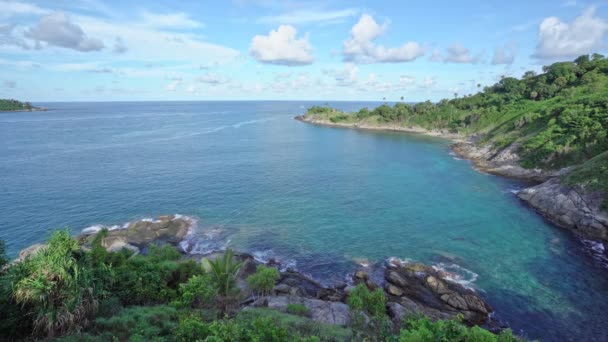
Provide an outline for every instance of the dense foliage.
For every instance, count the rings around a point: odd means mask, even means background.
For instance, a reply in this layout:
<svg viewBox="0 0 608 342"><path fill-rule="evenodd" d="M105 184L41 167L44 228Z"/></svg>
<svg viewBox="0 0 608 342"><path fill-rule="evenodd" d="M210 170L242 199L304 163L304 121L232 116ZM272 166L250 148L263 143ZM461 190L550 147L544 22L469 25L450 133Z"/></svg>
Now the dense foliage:
<svg viewBox="0 0 608 342"><path fill-rule="evenodd" d="M467 135L475 134L482 137L481 143L490 143L500 149L512 146L522 158L522 167L537 167L555 169L584 162L608 149L608 58L598 54L581 56L572 62L559 62L543 68L543 73L538 75L530 71L525 73L522 78L504 77L496 84L485 88L477 93L435 103L428 101L414 104L398 103L393 106L384 104L372 110L365 108L355 113L348 114L325 107L312 107L307 114L335 123L365 123L369 125L395 125L405 127L419 127L431 130L436 129Z"/></svg>
<svg viewBox="0 0 608 342"><path fill-rule="evenodd" d="M433 322L424 317L407 320L403 327L396 326L387 318L385 293L380 289L370 292L365 285L357 285L347 298L353 322L352 328L318 323L312 320L310 309L302 304L290 304L284 312L266 308L249 308L245 310L228 310L226 306L227 298L242 300L236 277L242 265L230 250L216 260L205 260L202 266L191 260L184 260L172 246L149 246L146 255L133 255L132 251L107 252L100 243L108 231L101 231L85 249L64 230L55 233L44 248L21 261L0 269L0 335L2 340L53 339L60 341L302 341L349 341L353 340L384 341L518 341L508 332L498 336L479 328L467 328L457 321L443 321ZM260 294L268 294L279 277L278 270L261 265L246 281ZM5 260L4 244L0 242L0 260Z"/></svg>
<svg viewBox="0 0 608 342"><path fill-rule="evenodd" d="M0 111L7 111L26 110L30 110L34 109L34 105L33 107L29 102L21 102L16 100L10 99L0 99Z"/></svg>

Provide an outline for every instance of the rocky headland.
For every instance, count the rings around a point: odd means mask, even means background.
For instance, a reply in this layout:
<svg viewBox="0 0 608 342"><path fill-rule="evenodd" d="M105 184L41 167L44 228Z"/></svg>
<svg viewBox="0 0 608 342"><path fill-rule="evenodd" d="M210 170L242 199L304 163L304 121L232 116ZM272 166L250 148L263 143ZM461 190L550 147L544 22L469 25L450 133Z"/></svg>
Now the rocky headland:
<svg viewBox="0 0 608 342"><path fill-rule="evenodd" d="M386 311L394 324L400 324L405 317L416 314L423 314L433 319L448 319L462 316L464 323L471 326L478 325L494 331L500 330L501 326L492 316L493 310L483 297L473 290L448 280L450 274L424 264L405 262L392 258L376 265L354 266L353 275L344 281L326 286L293 268L285 268L277 261L272 259L265 263L256 260L252 254L240 252L234 256L244 263L238 275L237 284L242 295L240 302L240 310L256 307L265 307L281 311L287 311L290 304L301 304L307 308L309 318L320 323L347 326L351 326L351 313L346 303L350 292L359 284L363 284L371 290L383 289L387 300ZM210 251L203 255L190 255L189 250L197 221L189 217L174 215L168 215L112 227L102 240L102 246L112 253L125 249L138 253L146 254L149 246L153 244L171 245L183 255L183 259L195 259L202 263L206 259L215 259L223 256L224 249ZM265 296L255 295L245 280L250 275L262 264L282 270L278 281L272 292ZM99 230L90 229L76 238L83 248L87 249ZM16 262L23 260L42 249L46 248L46 244L36 244L21 251ZM379 279L372 280L371 273L384 275Z"/></svg>

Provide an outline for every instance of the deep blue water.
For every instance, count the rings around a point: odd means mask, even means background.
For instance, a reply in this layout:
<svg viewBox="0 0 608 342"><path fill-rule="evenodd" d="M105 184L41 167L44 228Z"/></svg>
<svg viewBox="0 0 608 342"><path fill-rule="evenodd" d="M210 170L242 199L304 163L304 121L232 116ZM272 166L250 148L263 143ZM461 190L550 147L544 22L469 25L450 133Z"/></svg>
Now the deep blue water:
<svg viewBox="0 0 608 342"><path fill-rule="evenodd" d="M266 257L274 256L314 276L329 281L342 280L359 260L380 261L391 255L456 269L493 304L500 318L529 337L550 341L608 340L608 325L605 318L608 311L608 274L570 234L550 225L521 203L510 192L523 184L474 171L469 163L450 155L447 141L419 135L319 127L292 120L312 102L149 102L145 103L47 103L48 112L0 113L0 237L8 243L11 256L30 244L46 239L51 231L68 225L75 233L93 224L115 224L172 212L199 217L202 233L212 229L220 234L222 243ZM348 111L372 104L339 102L330 104Z"/></svg>

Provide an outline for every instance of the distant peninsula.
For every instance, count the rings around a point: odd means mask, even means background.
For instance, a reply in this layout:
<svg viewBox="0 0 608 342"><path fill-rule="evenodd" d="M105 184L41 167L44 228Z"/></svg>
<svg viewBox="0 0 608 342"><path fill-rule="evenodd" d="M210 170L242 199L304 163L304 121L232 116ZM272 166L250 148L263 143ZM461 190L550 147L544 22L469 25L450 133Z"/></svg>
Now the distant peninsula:
<svg viewBox="0 0 608 342"><path fill-rule="evenodd" d="M478 169L489 173L536 182L538 185L519 191L518 196L558 226L569 228L584 237L602 241L608 251L608 58L598 54L580 56L572 62L560 62L544 67L541 75L529 70L522 78L504 77L494 85L482 88L477 84L479 91L475 94L464 95L454 94L454 99L444 99L437 103L429 101L412 104L401 102L392 105L384 104L374 109L364 108L354 113L347 113L325 106L314 106L296 119L313 124L342 127L416 132L444 137L457 141L452 147L456 153L473 161Z"/></svg>
<svg viewBox="0 0 608 342"><path fill-rule="evenodd" d="M26 102L22 102L17 100L11 99L0 99L0 112L19 111L46 111L46 108L36 107L31 104L32 103Z"/></svg>

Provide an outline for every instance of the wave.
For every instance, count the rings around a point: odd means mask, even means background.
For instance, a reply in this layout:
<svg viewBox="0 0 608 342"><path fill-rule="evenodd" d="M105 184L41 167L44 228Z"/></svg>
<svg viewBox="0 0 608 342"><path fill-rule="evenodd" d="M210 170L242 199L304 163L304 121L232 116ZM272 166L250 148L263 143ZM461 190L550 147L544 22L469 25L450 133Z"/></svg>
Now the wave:
<svg viewBox="0 0 608 342"><path fill-rule="evenodd" d="M259 123L275 120L277 118L270 117L268 118L266 118L251 120L239 122L235 124L232 125L233 128L237 129L241 127L241 126Z"/></svg>
<svg viewBox="0 0 608 342"><path fill-rule="evenodd" d="M276 255L276 253L271 249L267 249L265 250L260 250L251 252L252 255L257 262L261 263L266 264L272 260L275 260L280 266L280 271L283 272L289 269L295 269L297 265L297 261L294 259L282 258Z"/></svg>
<svg viewBox="0 0 608 342"><path fill-rule="evenodd" d="M599 241L584 239L581 238L581 241L587 252L589 252L594 260L600 265L605 268L608 268L608 255L606 255L605 247L603 243Z"/></svg>
<svg viewBox="0 0 608 342"><path fill-rule="evenodd" d="M478 279L478 274L474 272L456 264L452 263L447 264L445 263L439 263L431 266L442 274L442 278L452 282L457 283L469 289L475 289L473 283Z"/></svg>

